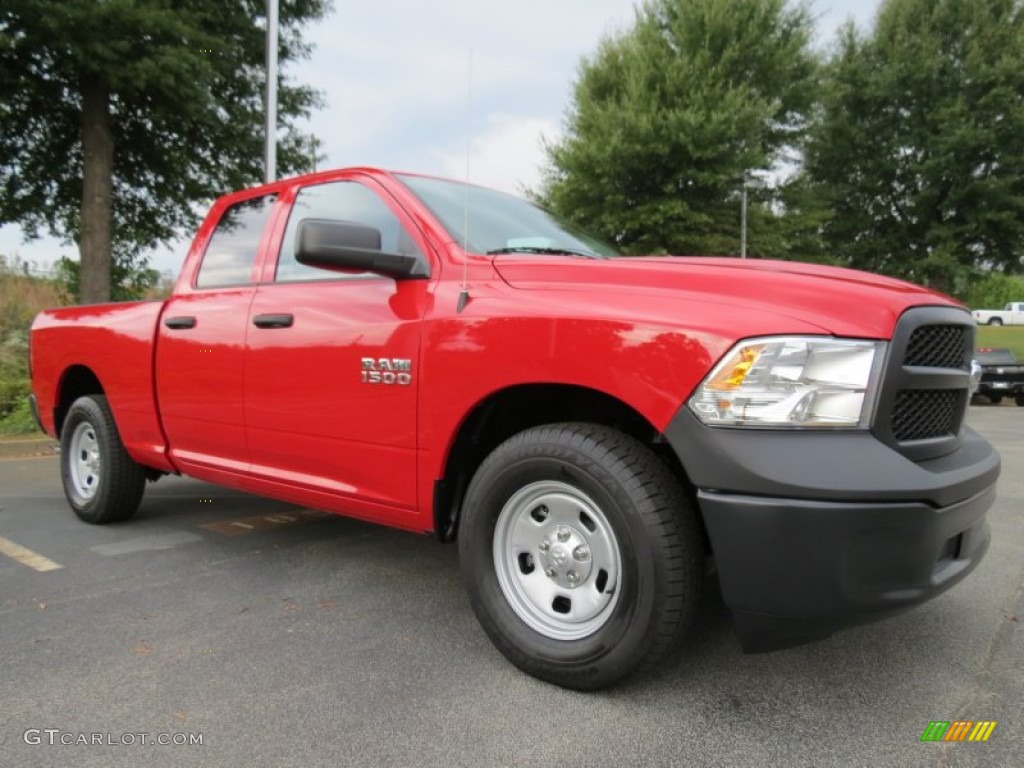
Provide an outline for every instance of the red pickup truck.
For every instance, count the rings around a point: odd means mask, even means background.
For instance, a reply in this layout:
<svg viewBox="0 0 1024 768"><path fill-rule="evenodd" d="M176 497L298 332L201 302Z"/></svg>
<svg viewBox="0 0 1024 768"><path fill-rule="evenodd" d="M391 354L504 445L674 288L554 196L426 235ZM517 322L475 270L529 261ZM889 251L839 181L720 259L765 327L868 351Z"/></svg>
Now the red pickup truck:
<svg viewBox="0 0 1024 768"><path fill-rule="evenodd" d="M32 403L45 432L60 437L62 482L73 511L90 524L123 520L137 511L147 480L178 473L311 507L455 540L471 604L490 638L515 665L542 679L582 690L601 687L657 662L692 623L703 576L715 570L745 651L799 644L916 605L955 584L976 566L988 547L987 511L993 500L1000 458L965 422L976 323L960 304L923 288L874 275L808 264L714 258L627 258L570 224L510 195L442 179L359 167L290 179L222 197L215 203L192 244L172 296L166 301L66 308L40 313L31 331Z"/></svg>

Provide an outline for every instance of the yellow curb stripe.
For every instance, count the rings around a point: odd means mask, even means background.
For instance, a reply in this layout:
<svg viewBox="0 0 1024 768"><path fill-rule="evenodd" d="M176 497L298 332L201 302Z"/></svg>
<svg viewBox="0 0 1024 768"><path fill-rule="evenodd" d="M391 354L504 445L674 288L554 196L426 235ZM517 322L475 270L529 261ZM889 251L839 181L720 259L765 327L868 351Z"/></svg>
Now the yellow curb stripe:
<svg viewBox="0 0 1024 768"><path fill-rule="evenodd" d="M33 551L19 545L5 538L0 537L0 553L14 560L39 572L51 571L63 568L63 566Z"/></svg>

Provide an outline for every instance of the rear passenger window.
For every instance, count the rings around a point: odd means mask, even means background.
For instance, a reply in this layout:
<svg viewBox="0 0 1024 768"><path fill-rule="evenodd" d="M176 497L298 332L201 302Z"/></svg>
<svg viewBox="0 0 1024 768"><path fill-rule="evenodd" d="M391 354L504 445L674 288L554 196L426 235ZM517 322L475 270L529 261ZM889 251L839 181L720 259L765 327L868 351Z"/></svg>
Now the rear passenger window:
<svg viewBox="0 0 1024 768"><path fill-rule="evenodd" d="M268 195L239 202L227 209L222 216L207 246L196 281L196 287L207 288L249 284L260 241L276 196Z"/></svg>
<svg viewBox="0 0 1024 768"><path fill-rule="evenodd" d="M381 232L381 250L423 257L422 253L390 208L370 189L355 181L338 181L309 186L300 189L295 199L281 246L275 280L281 282L312 280L333 280L357 277L376 276L369 273L343 273L316 268L298 263L294 256L295 242L299 223L305 219L324 219L351 222L373 227Z"/></svg>

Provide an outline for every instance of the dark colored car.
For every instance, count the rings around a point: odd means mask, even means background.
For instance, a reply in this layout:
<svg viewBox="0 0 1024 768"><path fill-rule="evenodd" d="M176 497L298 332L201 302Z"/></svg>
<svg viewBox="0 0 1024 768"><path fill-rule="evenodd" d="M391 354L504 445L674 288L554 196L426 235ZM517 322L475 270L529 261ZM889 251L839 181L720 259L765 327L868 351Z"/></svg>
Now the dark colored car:
<svg viewBox="0 0 1024 768"><path fill-rule="evenodd" d="M1017 406L1024 406L1024 361L1019 361L1012 350L1005 348L977 348L974 359L981 367L981 378L976 394L983 395L994 404L999 404L1004 397L1014 397Z"/></svg>

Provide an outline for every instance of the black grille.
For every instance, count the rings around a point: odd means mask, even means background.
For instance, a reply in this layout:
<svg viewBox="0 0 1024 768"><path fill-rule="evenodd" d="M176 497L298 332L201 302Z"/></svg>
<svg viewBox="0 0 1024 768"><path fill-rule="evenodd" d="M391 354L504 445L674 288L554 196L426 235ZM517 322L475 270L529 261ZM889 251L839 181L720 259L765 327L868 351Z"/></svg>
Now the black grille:
<svg viewBox="0 0 1024 768"><path fill-rule="evenodd" d="M904 365L970 370L965 335L967 330L964 326L948 325L925 325L915 329L911 335L907 347Z"/></svg>
<svg viewBox="0 0 1024 768"><path fill-rule="evenodd" d="M955 434L961 408L959 402L960 390L902 390L898 392L892 411L892 433L898 441L917 440L940 437Z"/></svg>
<svg viewBox="0 0 1024 768"><path fill-rule="evenodd" d="M879 439L915 463L928 461L953 453L961 444L964 418L969 398L970 366L976 326L969 314L961 308L931 306L910 308L902 314L894 330L878 397L876 415L871 429Z"/></svg>

